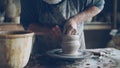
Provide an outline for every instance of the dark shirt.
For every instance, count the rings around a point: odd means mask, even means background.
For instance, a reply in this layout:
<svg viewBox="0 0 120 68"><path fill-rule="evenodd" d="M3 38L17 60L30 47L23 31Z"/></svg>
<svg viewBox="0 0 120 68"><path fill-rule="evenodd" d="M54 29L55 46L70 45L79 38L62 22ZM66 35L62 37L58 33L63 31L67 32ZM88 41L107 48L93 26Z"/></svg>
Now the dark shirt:
<svg viewBox="0 0 120 68"><path fill-rule="evenodd" d="M93 6L95 6L102 10L104 6L104 0L64 0L58 4L53 4L55 5L48 4L44 2L41 0L21 0L21 23L24 27L28 27L30 25L28 24L35 23L39 25L50 27L54 26L55 25L63 26L66 20L75 15Z"/></svg>

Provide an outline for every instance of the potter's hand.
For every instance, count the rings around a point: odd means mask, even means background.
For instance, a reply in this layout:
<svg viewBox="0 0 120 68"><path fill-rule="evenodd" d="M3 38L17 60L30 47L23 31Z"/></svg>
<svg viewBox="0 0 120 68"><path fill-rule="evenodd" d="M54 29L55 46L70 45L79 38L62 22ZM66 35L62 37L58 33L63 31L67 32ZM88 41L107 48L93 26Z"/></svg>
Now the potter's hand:
<svg viewBox="0 0 120 68"><path fill-rule="evenodd" d="M65 23L63 32L64 34L75 35L77 32L77 24L74 18L71 18Z"/></svg>
<svg viewBox="0 0 120 68"><path fill-rule="evenodd" d="M51 32L51 36L54 36L52 37L56 39L56 40L61 38L62 33L60 28L57 24L56 26L52 28Z"/></svg>

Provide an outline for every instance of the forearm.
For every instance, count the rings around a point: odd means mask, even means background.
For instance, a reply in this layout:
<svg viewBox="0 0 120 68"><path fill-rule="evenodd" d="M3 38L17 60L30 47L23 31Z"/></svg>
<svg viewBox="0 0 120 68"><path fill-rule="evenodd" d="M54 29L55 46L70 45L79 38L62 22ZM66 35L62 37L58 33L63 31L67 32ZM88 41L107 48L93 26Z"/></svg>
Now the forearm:
<svg viewBox="0 0 120 68"><path fill-rule="evenodd" d="M100 13L101 9L98 8L94 6L90 8L74 16L73 19L75 20L77 24L81 24L80 23L89 19L95 16L99 13Z"/></svg>
<svg viewBox="0 0 120 68"><path fill-rule="evenodd" d="M50 29L46 27L41 26L37 24L33 24L35 23L31 24L30 24L28 28L28 30L30 30L34 32L38 32L36 33L40 32L43 33L47 33L52 29Z"/></svg>

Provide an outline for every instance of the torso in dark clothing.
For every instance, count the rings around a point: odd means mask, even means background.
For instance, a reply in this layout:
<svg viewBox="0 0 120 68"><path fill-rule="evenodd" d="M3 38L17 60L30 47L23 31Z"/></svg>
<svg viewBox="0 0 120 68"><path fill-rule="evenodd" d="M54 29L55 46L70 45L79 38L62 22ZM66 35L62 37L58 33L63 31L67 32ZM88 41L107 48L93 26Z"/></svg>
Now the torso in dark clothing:
<svg viewBox="0 0 120 68"><path fill-rule="evenodd" d="M25 25L24 26L34 22L35 23L39 25L48 26L46 27L51 27L55 25L63 26L66 20L67 20L71 17L79 13L80 12L81 12L90 7L95 6L101 9L103 8L104 4L104 0L63 0L61 3L52 5L50 4L48 4L44 2L41 0L36 0L36 2L33 0L29 0L29 2L26 8L25 7L25 3L22 3L22 2L26 2L22 0L21 1L21 5L22 4L21 7L22 8L21 11L21 24ZM29 10L31 11L28 11Z"/></svg>

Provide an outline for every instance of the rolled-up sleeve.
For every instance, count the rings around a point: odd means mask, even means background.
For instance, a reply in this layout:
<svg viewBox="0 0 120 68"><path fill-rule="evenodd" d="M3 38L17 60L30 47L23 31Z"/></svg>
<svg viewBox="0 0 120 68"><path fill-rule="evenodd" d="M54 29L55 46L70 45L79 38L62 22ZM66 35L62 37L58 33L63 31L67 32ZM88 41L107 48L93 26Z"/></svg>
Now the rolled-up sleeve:
<svg viewBox="0 0 120 68"><path fill-rule="evenodd" d="M85 7L84 5L85 8L83 9L85 10L93 6L95 6L102 10L104 7L105 1L103 0L84 0L85 4L84 2Z"/></svg>
<svg viewBox="0 0 120 68"><path fill-rule="evenodd" d="M104 7L105 1L103 0L94 0L94 4L92 4L102 10Z"/></svg>

